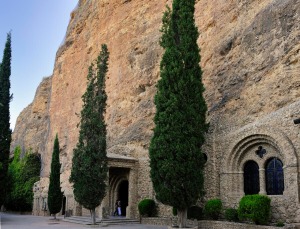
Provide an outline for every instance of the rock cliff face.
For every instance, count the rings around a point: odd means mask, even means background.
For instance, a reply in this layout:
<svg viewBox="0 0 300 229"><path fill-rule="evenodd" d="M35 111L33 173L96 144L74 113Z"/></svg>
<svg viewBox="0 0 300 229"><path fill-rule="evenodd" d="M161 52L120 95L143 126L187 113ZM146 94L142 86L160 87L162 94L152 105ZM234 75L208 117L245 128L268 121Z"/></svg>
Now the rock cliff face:
<svg viewBox="0 0 300 229"><path fill-rule="evenodd" d="M107 89L108 101L106 118L108 131L108 152L147 161L149 144L152 132L155 109L153 99L156 89L155 85L159 77L159 63L163 51L159 45L161 18L166 5L172 1L144 0L135 1L129 0L80 0L77 8L72 13L64 44L58 50L52 78L42 83L42 93L38 92L34 102L20 114L14 133L12 147L19 144L25 147L30 147L42 154L43 162L41 177L47 179L49 173L53 143L57 132L61 148L62 176L63 190L71 193L68 181L72 160L72 154L78 138L78 117L82 104L81 97L86 88L86 78L88 67L98 54L102 43L106 43L110 52L109 69L107 80ZM209 107L208 118L211 122L206 149L212 162L207 168L208 173L213 174L207 185L215 186L210 193L213 197L220 195L218 188L218 161L222 157L212 145L226 133L237 130L277 111L299 100L300 44L300 0L255 0L251 1L241 0L220 1L200 0L196 3L195 18L200 34L198 43L201 49L203 79L206 89L205 96ZM40 115L34 110L41 105Z"/></svg>
<svg viewBox="0 0 300 229"><path fill-rule="evenodd" d="M210 108L210 115L221 110L223 120L238 127L242 126L289 104L298 100L300 91L299 79L297 75L300 66L298 62L300 45L299 40L299 21L300 3L296 0L281 1L277 0L270 0L266 1L231 1L226 4L213 5L207 1L200 1L201 7L206 13L199 12L199 29L202 35L199 41L202 48L202 63L204 70L204 79L207 89L206 93Z"/></svg>
<svg viewBox="0 0 300 229"><path fill-rule="evenodd" d="M13 149L17 146L20 146L23 152L27 151L31 151L33 153L40 153L45 152L45 143L47 138L49 127L49 107L51 92L51 77L46 77L48 78L44 78L37 89L33 102L24 109L20 114L17 120L14 131L12 136L11 153L13 153Z"/></svg>

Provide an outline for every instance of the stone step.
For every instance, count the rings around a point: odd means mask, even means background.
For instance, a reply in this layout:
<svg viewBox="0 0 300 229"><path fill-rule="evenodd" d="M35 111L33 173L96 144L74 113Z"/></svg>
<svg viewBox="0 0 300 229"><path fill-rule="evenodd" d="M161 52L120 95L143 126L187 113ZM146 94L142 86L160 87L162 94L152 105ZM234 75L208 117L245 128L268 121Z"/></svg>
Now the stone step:
<svg viewBox="0 0 300 229"><path fill-rule="evenodd" d="M96 223L99 224L111 225L122 224L137 224L141 223L137 220L123 217L111 217L113 218L105 219L96 218ZM80 224L89 225L91 224L91 218L89 217L75 216L71 216L73 217L67 217L63 219L63 221Z"/></svg>

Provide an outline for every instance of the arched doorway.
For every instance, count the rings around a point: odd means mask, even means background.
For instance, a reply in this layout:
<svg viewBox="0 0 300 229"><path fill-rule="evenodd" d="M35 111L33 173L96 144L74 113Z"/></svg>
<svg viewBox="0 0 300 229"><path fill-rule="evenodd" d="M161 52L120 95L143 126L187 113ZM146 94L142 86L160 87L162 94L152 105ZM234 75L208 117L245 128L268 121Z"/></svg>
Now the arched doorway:
<svg viewBox="0 0 300 229"><path fill-rule="evenodd" d="M121 202L121 214L122 216L126 216L126 208L128 205L128 193L129 195L128 189L129 185L128 180L124 180L119 184L118 191L118 198Z"/></svg>
<svg viewBox="0 0 300 229"><path fill-rule="evenodd" d="M121 215L126 217L130 214L130 210L126 209L129 204L130 206L129 179L129 173L130 169L126 168L122 168L112 167L109 170L109 185L110 189L109 192L109 196L110 214L113 215L116 209L116 204L117 200L120 200L121 204ZM129 211L129 212L126 212L126 210Z"/></svg>
<svg viewBox="0 0 300 229"><path fill-rule="evenodd" d="M251 160L246 162L244 168L244 189L245 195L258 194L260 190L259 177L259 168L258 164L254 161Z"/></svg>

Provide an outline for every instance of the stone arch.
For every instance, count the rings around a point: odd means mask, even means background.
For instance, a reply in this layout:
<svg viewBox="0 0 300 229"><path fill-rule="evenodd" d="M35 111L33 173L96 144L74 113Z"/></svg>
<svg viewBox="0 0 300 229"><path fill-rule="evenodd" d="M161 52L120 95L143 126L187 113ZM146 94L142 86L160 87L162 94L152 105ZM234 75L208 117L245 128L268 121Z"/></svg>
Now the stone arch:
<svg viewBox="0 0 300 229"><path fill-rule="evenodd" d="M231 171L241 171L242 168L240 164L243 158L248 151L252 148L259 145L263 144L267 145L271 147L277 151L278 155L286 167L290 166L294 167L298 165L298 159L293 145L289 138L285 134L274 128L266 126L258 126L255 128L251 128L247 129L235 134L236 141L231 144L227 153L223 158L223 164L225 165L222 172Z"/></svg>
<svg viewBox="0 0 300 229"><path fill-rule="evenodd" d="M237 147L233 153L231 160L231 170L233 171L235 170L242 171L243 166L246 161L249 160L253 160L257 162L260 168L263 168L266 158L275 157L276 157L280 158L285 164L287 160L284 154L275 142L270 136L266 135L260 135L256 134L256 135L249 136L249 138L245 138L243 143L238 147ZM264 157L263 159L259 158L255 153L259 146L263 146L265 149L266 147L269 149L267 153ZM250 155L249 152L253 152Z"/></svg>
<svg viewBox="0 0 300 229"><path fill-rule="evenodd" d="M111 216L112 215L115 209L115 203L119 197L119 193L118 192L122 182L129 182L129 169L123 168L110 168L116 172L110 172L109 187L109 205L111 209L110 212Z"/></svg>
<svg viewBox="0 0 300 229"><path fill-rule="evenodd" d="M275 157L281 160L284 166L284 173L285 187L284 195L291 197L295 197L299 202L298 173L299 175L298 158L295 149L290 139L281 131L272 127L264 125L257 125L239 130L231 134L230 139L235 139L228 147L221 160L222 165L221 170L221 189L226 189L226 193L222 193L221 196L225 201L237 203L240 198L244 195L243 186L243 167L246 162L253 159L259 165L260 193L262 194L266 194L265 185L265 164L270 158ZM267 148L266 153L262 159L255 154L255 150L260 146Z"/></svg>

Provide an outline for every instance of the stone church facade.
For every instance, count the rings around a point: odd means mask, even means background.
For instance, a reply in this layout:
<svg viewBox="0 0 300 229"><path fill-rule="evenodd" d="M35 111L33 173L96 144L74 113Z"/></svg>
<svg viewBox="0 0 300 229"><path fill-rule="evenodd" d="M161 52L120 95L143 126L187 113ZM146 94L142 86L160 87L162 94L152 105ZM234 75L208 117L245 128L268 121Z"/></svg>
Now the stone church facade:
<svg viewBox="0 0 300 229"><path fill-rule="evenodd" d="M281 220L284 219L291 222L299 222L300 209L299 202L299 170L297 148L300 144L299 131L300 125L297 126L294 122L300 114L299 110L300 102L296 102L264 118L253 124L241 128L235 131L225 132L220 136L214 136L215 140L208 137L209 142L205 146L205 152L208 158L205 167L205 190L207 194L206 199L220 197L225 207L232 207L236 208L240 199L246 194L262 194L267 195L271 198L273 219ZM116 154L109 154L109 188L106 196L101 205L97 210L99 217L106 217L112 214L115 209L115 201L120 198L126 207L122 209L123 214L130 218L138 218L137 206L141 189L149 193L147 197L155 199L155 195L149 177L149 166L146 161L142 162L137 158L121 156ZM65 194L64 211L72 215L89 215L89 212L76 203L71 189L70 192ZM47 214L42 207L47 195L36 190L35 193L33 214L38 215ZM257 176L257 178L246 177L246 166L248 162L253 162L256 166L256 173L251 169L250 173ZM278 166L275 165L277 171L271 171L271 175L267 173L268 165L274 161L274 159L282 163ZM170 209L160 206L161 214L165 216L170 215ZM258 185L258 189L247 192L247 179L250 180L250 187ZM263 155L259 155L258 151L260 147L265 150ZM282 180L280 180L280 175L277 174L282 171ZM268 178L273 181L268 186ZM278 189L278 184L280 187L281 181L284 185Z"/></svg>
<svg viewBox="0 0 300 229"><path fill-rule="evenodd" d="M203 82L206 88L205 97L208 107L207 119L210 125L203 151L207 157L205 168L205 199L220 198L225 207L237 207L240 198L246 194L258 193L268 195L272 200L272 216L274 220L286 220L292 222L300 222L299 185L300 125L294 124L294 120L300 118L300 82L299 78L300 66L300 2L296 0L258 0L248 1L234 0L217 3L209 0L201 0L196 3L195 19L200 33L198 43L201 49L201 66L203 70ZM34 198L33 215L47 215L47 197L52 148L55 136L57 132L61 148L60 159L62 164L61 173L61 186L64 193L64 207L62 213L76 215L89 215L88 211L75 202L69 178L72 164L73 149L76 145L79 131L77 125L82 104L80 96L85 92L87 69L92 60L96 58L102 43L106 43L110 52L109 69L107 79L107 147L109 162L109 186L106 197L97 211L98 216L104 217L113 212L116 199L120 198L124 204L123 213L130 218L138 218L137 204L141 199L155 197L149 174L149 164L148 149L154 125L153 120L155 109L153 101L159 76L159 64L163 50L159 45L161 18L166 5L172 1L146 0L135 1L105 0L80 0L78 6L72 13L65 40L57 53L53 76L44 79L37 91L34 101L19 116L13 135L12 149L17 145L41 154L42 162L41 179L34 187ZM160 216L171 216L171 208L159 204L159 212Z"/></svg>
<svg viewBox="0 0 300 229"><path fill-rule="evenodd" d="M300 102L295 102L268 115L259 119L255 122L237 129L231 129L228 125L226 130L222 131L220 135L214 135L206 149L206 152L215 152L211 154L208 153L208 159L206 167L206 189L211 197L219 196L226 207L232 207L237 208L240 199L246 194L262 194L271 197L272 215L273 220L286 220L289 222L299 222L299 215L300 211L299 200L299 152L300 140L299 136L300 126L294 123L300 117L299 108ZM223 125L216 121L217 126Z"/></svg>

